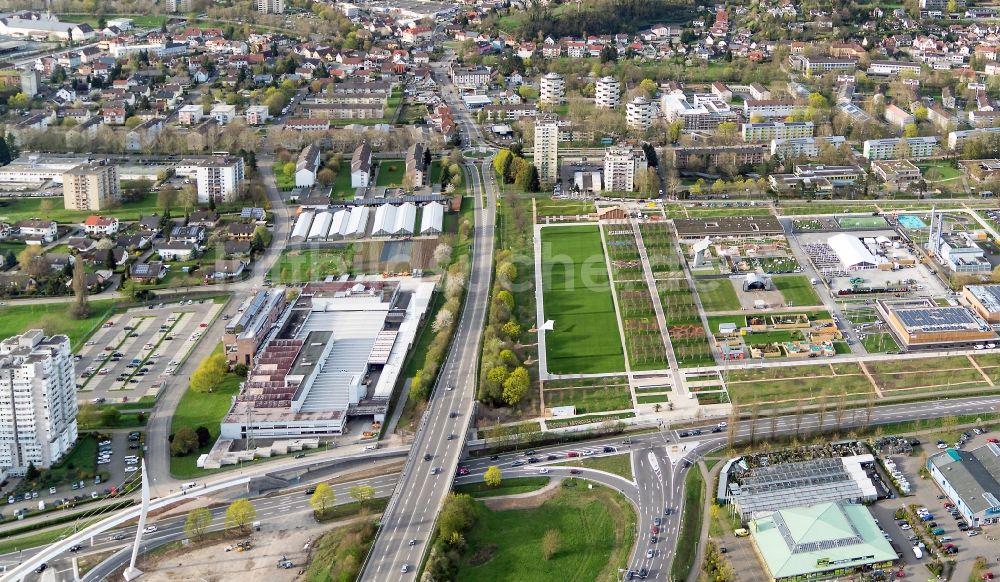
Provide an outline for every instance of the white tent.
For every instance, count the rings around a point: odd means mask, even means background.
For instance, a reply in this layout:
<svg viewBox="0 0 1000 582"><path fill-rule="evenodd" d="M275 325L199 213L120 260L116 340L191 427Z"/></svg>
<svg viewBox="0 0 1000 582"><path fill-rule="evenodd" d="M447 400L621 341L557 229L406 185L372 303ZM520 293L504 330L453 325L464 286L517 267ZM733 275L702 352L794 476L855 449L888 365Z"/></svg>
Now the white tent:
<svg viewBox="0 0 1000 582"><path fill-rule="evenodd" d="M383 204L377 208L375 215L374 223L372 232L372 236L393 236L396 232L396 218L397 208L389 204Z"/></svg>
<svg viewBox="0 0 1000 582"><path fill-rule="evenodd" d="M309 234L311 225L314 217L314 213L310 211L304 211L299 216L295 223L291 236L291 242L300 242L305 240Z"/></svg>
<svg viewBox="0 0 1000 582"><path fill-rule="evenodd" d="M436 235L442 232L443 225L444 205L437 202L431 202L423 206L420 227L420 234L425 235Z"/></svg>
<svg viewBox="0 0 1000 582"><path fill-rule="evenodd" d="M349 222L350 211L345 208L334 213L329 229L328 238L333 239L338 239L343 238Z"/></svg>
<svg viewBox="0 0 1000 582"><path fill-rule="evenodd" d="M396 210L394 229L393 233L398 236L402 236L413 235L416 217L416 206L411 202L406 202L398 207Z"/></svg>
<svg viewBox="0 0 1000 582"><path fill-rule="evenodd" d="M872 254L869 250L857 237L844 233L840 233L829 238L827 242L837 256L846 270L874 269L880 264L886 260L882 257L878 257Z"/></svg>
<svg viewBox="0 0 1000 582"><path fill-rule="evenodd" d="M333 216L331 212L324 211L317 214L314 219L308 234L308 239L310 240L325 239L328 235Z"/></svg>
<svg viewBox="0 0 1000 582"><path fill-rule="evenodd" d="M351 209L349 220L346 229L342 231L345 238L361 238L365 236L367 228L370 212L369 206L356 206Z"/></svg>

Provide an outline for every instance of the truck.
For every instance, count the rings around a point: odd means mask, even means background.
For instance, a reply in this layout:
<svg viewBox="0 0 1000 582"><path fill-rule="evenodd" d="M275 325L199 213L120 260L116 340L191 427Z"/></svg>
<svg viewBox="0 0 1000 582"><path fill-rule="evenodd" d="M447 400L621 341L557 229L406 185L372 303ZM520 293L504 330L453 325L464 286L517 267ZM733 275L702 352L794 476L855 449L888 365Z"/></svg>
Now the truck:
<svg viewBox="0 0 1000 582"><path fill-rule="evenodd" d="M196 482L192 481L193 482L184 483L180 485L181 490L186 490L194 488L197 484Z"/></svg>
<svg viewBox="0 0 1000 582"><path fill-rule="evenodd" d="M915 556L918 560L923 558L923 554L921 548L917 546L912 546L912 550Z"/></svg>

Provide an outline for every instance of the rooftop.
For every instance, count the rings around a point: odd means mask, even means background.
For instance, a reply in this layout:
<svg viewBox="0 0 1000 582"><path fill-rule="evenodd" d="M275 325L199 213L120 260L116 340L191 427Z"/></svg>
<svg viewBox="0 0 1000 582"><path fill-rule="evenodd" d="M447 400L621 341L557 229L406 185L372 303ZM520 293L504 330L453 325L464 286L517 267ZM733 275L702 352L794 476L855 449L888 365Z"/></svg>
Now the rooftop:
<svg viewBox="0 0 1000 582"><path fill-rule="evenodd" d="M996 512L1000 512L1000 447L992 443L969 451L949 449L930 458L928 462L939 470L972 513L977 513L992 509Z"/></svg>

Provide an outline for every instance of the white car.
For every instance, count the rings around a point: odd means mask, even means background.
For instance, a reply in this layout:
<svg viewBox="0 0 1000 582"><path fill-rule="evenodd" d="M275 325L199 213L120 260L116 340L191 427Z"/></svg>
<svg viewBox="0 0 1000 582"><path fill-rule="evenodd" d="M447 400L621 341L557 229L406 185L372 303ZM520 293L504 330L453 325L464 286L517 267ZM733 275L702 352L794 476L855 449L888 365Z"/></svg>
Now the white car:
<svg viewBox="0 0 1000 582"><path fill-rule="evenodd" d="M407 564L403 564L401 568L401 573L407 573L408 571L408 566Z"/></svg>
<svg viewBox="0 0 1000 582"><path fill-rule="evenodd" d="M153 525L147 527L142 531L145 533L153 533L157 531L157 526Z"/></svg>
<svg viewBox="0 0 1000 582"><path fill-rule="evenodd" d="M545 474L549 473L549 469L547 468L542 468L538 470L539 475L540 474Z"/></svg>
<svg viewBox="0 0 1000 582"><path fill-rule="evenodd" d="M130 473L134 472L138 470L138 467L134 465L132 465L125 467L125 469L124 469L126 473Z"/></svg>
<svg viewBox="0 0 1000 582"><path fill-rule="evenodd" d="M910 524L906 523L902 524L901 523L900 528L903 530L910 530L911 528Z"/></svg>

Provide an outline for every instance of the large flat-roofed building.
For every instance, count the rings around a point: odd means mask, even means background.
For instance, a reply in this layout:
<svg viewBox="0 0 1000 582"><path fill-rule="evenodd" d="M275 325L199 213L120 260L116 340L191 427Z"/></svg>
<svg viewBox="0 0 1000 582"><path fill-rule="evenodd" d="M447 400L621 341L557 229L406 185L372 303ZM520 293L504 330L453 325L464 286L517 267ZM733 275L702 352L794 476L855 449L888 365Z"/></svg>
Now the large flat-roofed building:
<svg viewBox="0 0 1000 582"><path fill-rule="evenodd" d="M963 297L968 303L975 313L988 322L993 323L1000 323L1000 285L966 285L962 292Z"/></svg>
<svg viewBox="0 0 1000 582"><path fill-rule="evenodd" d="M901 138L890 138L863 141L863 156L870 160L931 157L937 153L938 145L938 138L934 136L927 136L923 137ZM905 145L900 145L902 141L906 141Z"/></svg>
<svg viewBox="0 0 1000 582"><path fill-rule="evenodd" d="M986 321L964 307L958 306L936 306L931 303L900 302L876 301L878 310L888 324L892 333L900 344L908 348L959 347L997 339L997 334Z"/></svg>
<svg viewBox="0 0 1000 582"><path fill-rule="evenodd" d="M993 268L990 262L986 259L985 252L978 244L962 233L948 233L941 236L936 254L943 264L955 273L990 273Z"/></svg>
<svg viewBox="0 0 1000 582"><path fill-rule="evenodd" d="M814 125L812 121L803 121L801 122L773 122L745 123L742 127L742 139L747 142L769 142L774 139L787 139L812 137L814 133Z"/></svg>
<svg viewBox="0 0 1000 582"><path fill-rule="evenodd" d="M243 388L222 423L221 436L225 439L306 437L342 435L349 416L365 416L383 421L389 399L431 300L434 284L415 279L389 280L307 283L296 300L281 316L276 330L267 340L257 356Z"/></svg>
<svg viewBox="0 0 1000 582"><path fill-rule="evenodd" d="M248 366L253 366L253 359L266 339L274 332L274 326L284 311L286 304L286 291L284 287L278 287L273 289L260 291L252 298L237 318L232 319L227 323L223 336L224 349L227 360L234 364L241 363Z"/></svg>
<svg viewBox="0 0 1000 582"><path fill-rule="evenodd" d="M200 161L196 168L198 200L199 203L208 203L210 199L218 203L230 202L236 198L240 186L244 178L244 162L241 156L219 156L214 158Z"/></svg>
<svg viewBox="0 0 1000 582"><path fill-rule="evenodd" d="M87 210L91 211L102 210L109 208L116 204L121 198L121 189L116 166L106 160L102 162L91 162L77 166L63 174L63 186L64 208L70 210Z"/></svg>
<svg viewBox="0 0 1000 582"><path fill-rule="evenodd" d="M823 136L813 137L806 137L773 139L770 143L770 152L772 156L778 156L783 158L794 157L818 157L822 148L840 148L846 144L846 138L842 136Z"/></svg>
<svg viewBox="0 0 1000 582"><path fill-rule="evenodd" d="M746 237L783 236L784 232L780 222L774 216L747 216L745 217L723 217L707 219L675 219L674 223L679 237L683 239L693 239L702 240L706 237Z"/></svg>
<svg viewBox="0 0 1000 582"><path fill-rule="evenodd" d="M871 163L871 168L874 174L884 182L896 184L899 187L904 187L909 184L919 181L921 177L920 169L909 160L876 160Z"/></svg>
<svg viewBox="0 0 1000 582"><path fill-rule="evenodd" d="M808 164L802 164L795 167L793 174L772 174L768 177L771 188L778 192L785 192L801 188L820 191L831 191L836 187L849 186L866 177L866 171L857 165L835 166Z"/></svg>
<svg viewBox="0 0 1000 582"><path fill-rule="evenodd" d="M749 525L755 549L768 573L768 577L776 582L796 580L818 580L849 577L853 574L877 568L889 568L899 558L866 506L845 502L829 502L810 505L792 505L751 521Z"/></svg>
<svg viewBox="0 0 1000 582"><path fill-rule="evenodd" d="M673 150L675 167L682 169L686 168L696 160L701 161L706 167L718 166L724 163L733 163L737 166L747 164L754 165L759 164L770 157L768 144L740 144L729 146L700 146L678 147Z"/></svg>
<svg viewBox="0 0 1000 582"><path fill-rule="evenodd" d="M927 461L927 468L932 478L950 498L969 524L974 527L1000 522L1000 447L992 442L969 451L950 449L930 457Z"/></svg>
<svg viewBox="0 0 1000 582"><path fill-rule="evenodd" d="M48 468L59 461L72 449L77 439L77 401L74 366L69 339L64 335L45 336L42 330L36 329L4 339L0 344L0 474L24 475L30 464L39 469Z"/></svg>

